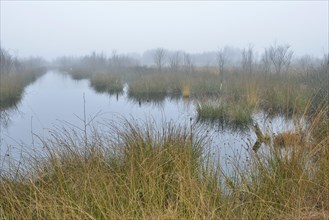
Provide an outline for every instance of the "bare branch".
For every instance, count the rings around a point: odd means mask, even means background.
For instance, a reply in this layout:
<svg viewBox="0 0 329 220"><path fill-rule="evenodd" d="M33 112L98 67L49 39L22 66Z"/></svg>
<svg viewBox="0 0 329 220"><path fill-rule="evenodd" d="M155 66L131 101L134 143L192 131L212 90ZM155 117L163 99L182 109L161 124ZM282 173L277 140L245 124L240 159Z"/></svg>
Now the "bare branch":
<svg viewBox="0 0 329 220"><path fill-rule="evenodd" d="M165 63L165 59L166 53L164 49L162 48L157 48L154 53L154 57L153 55L154 61L159 71L161 72L163 67Z"/></svg>
<svg viewBox="0 0 329 220"><path fill-rule="evenodd" d="M288 45L281 45L277 46L275 43L275 45L270 47L269 50L269 56L272 63L274 66L276 75L277 74L281 74L284 70L287 71L289 69L291 61L293 55L293 51L290 50L290 46Z"/></svg>

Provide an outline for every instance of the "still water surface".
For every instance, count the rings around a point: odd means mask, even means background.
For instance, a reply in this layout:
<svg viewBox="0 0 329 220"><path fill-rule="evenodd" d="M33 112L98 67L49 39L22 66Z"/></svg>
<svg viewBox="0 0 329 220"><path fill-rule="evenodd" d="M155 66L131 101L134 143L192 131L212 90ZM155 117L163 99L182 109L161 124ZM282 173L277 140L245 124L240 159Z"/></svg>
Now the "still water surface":
<svg viewBox="0 0 329 220"><path fill-rule="evenodd" d="M82 80L76 81L66 74L54 71L49 71L35 82L27 87L20 103L14 108L1 113L1 125L0 161L4 161L7 158L18 160L24 153L31 154L35 151L42 151L37 146L42 146L35 143L38 135L41 139L49 137L49 132L56 127L61 127L65 125L76 127L83 128L83 122L78 118L83 118L85 110L88 119L97 115L95 121L110 120L116 120L124 118L133 119L142 123L148 120L152 120L161 125L161 123L172 123L184 126L189 126L192 118L192 123L196 123L196 119L195 102L184 99L172 99L168 98L163 102L159 104L151 103L142 103L140 104L130 100L127 96L127 87L125 87L125 93L118 95L110 95L103 93L98 93L90 87L88 80ZM255 140L255 135L251 130L243 132L239 131L235 131L217 126L203 125L203 129L208 130L209 142L209 147L208 151L212 155L217 162L218 158L223 165L233 157L240 157L240 162L245 161ZM253 117L259 123L261 128L274 133L283 130L289 129L289 123L280 117L274 118L268 121L260 112Z"/></svg>

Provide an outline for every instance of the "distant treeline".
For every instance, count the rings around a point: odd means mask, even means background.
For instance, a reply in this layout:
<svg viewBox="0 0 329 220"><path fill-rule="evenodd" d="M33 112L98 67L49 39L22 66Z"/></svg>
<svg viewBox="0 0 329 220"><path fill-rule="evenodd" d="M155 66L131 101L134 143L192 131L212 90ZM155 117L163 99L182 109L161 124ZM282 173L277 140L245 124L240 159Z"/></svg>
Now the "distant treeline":
<svg viewBox="0 0 329 220"><path fill-rule="evenodd" d="M254 48L251 44L247 48L239 49L227 46L211 52L197 53L192 54L182 51L171 51L164 48L159 48L148 50L142 54L119 54L114 50L110 56L103 52L92 52L91 54L83 56L67 56L59 57L53 61L53 65L66 69L77 67L90 70L94 72L112 71L119 71L133 68L136 70L144 70L150 68L156 69L167 72L177 72L179 71L192 72L194 68L200 68L200 67L212 69L216 68L216 72L223 74L226 70L239 69L251 73L259 72L267 74L277 73L278 74L289 72L302 73L311 73L315 68L328 65L328 53L321 57L313 57L309 55L299 56L295 56L293 51L289 45L285 44L279 45L275 43L267 48L260 54L255 52Z"/></svg>

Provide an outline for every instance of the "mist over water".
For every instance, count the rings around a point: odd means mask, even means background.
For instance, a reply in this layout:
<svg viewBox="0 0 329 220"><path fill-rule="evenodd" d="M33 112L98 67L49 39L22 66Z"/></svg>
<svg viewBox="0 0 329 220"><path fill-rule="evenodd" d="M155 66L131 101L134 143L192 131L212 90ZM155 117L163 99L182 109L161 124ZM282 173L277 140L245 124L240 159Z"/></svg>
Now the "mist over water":
<svg viewBox="0 0 329 220"><path fill-rule="evenodd" d="M329 1L18 1L0 0L0 219L263 219L329 219L329 19Z"/></svg>
<svg viewBox="0 0 329 220"><path fill-rule="evenodd" d="M3 150L7 145L19 147L19 143L23 143L24 148L32 144L33 133L41 137L48 137L49 130L53 129L57 126L73 125L82 129L84 125L82 119L85 112L88 120L96 115L95 123L109 120L113 120L123 118L138 120L153 120L160 123L165 121L186 124L194 114L193 104L180 101L172 101L168 99L161 104L147 103L140 105L128 99L126 94L109 96L110 95L98 93L90 87L88 80L82 80L76 81L66 74L54 71L50 71L33 84L27 87L22 100L15 108L7 110L7 125L2 125L1 130L2 143L0 144Z"/></svg>
<svg viewBox="0 0 329 220"><path fill-rule="evenodd" d="M88 80L74 80L66 73L55 71L48 71L47 73L26 88L22 99L15 107L2 111L2 122L7 122L1 124L1 146L0 157L6 160L19 161L35 154L42 155L45 150L42 142L52 138L52 133L63 129L74 130L82 133L84 126L84 113L88 123L92 118L93 122L87 128L89 134L94 126L100 132L109 132L109 124L119 124L126 120L140 124L153 123L160 129L164 126L171 124L188 128L191 126L206 138L208 144L205 148L205 153L210 154L215 161L220 161L224 167L234 157L239 156L241 161L246 161L249 156L256 137L252 130L248 129L243 131L229 129L220 123L204 124L197 121L195 101L181 98L175 99L167 97L160 103L150 101L139 103L127 96L127 84L124 89L124 93L110 95L106 93L99 93L90 87ZM264 131L281 132L292 128L290 122L281 117L272 118L270 122L263 114L259 112L254 117Z"/></svg>

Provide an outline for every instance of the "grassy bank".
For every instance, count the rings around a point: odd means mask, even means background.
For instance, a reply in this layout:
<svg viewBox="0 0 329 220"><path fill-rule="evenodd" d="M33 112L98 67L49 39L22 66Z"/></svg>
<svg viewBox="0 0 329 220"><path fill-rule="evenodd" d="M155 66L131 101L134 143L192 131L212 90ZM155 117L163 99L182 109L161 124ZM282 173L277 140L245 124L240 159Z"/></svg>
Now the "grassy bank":
<svg viewBox="0 0 329 220"><path fill-rule="evenodd" d="M11 54L11 53L0 46L0 107L0 111L14 106L20 101L24 91L24 88L29 84L33 82L41 75L46 72L46 61L39 57L31 57L27 59L19 59Z"/></svg>
<svg viewBox="0 0 329 220"><path fill-rule="evenodd" d="M0 110L11 107L18 103L20 101L24 91L24 88L28 85L33 82L41 75L45 72L45 68L32 68L34 69L24 70L22 72L10 74L6 74L0 75Z"/></svg>
<svg viewBox="0 0 329 220"><path fill-rule="evenodd" d="M78 80L85 79L89 79L94 75L94 71L88 69L82 68L71 68L69 69L65 69L65 71L69 73L72 77L73 79Z"/></svg>
<svg viewBox="0 0 329 220"><path fill-rule="evenodd" d="M328 89L324 85L328 73L324 70L314 70L313 75L307 76L300 74L288 73L284 75L265 75L261 73L255 73L249 75L233 70L225 76L225 80L221 81L220 77L216 73L200 71L195 70L194 74L176 73L141 73L135 78L122 74L123 79L131 78L128 82L128 96L137 100L144 100L155 101L162 100L166 97L174 97L178 98L183 96L192 98L200 102L210 98L214 100L221 99L225 100L229 106L235 105L239 106L241 102L249 109L261 110L266 112L270 115L281 115L288 116L304 114L304 110L312 105L316 109L321 102L325 99L328 93ZM184 89L189 93L186 95L182 94Z"/></svg>
<svg viewBox="0 0 329 220"><path fill-rule="evenodd" d="M296 146L284 152L269 145L270 155L250 154L251 162L247 167L237 158L232 158L232 172L228 173L218 164L213 164L205 151L207 143L196 128L186 128L170 126L156 127L150 123L139 125L127 121L108 125L109 132L99 133L95 131L88 138L76 132L70 133L66 130L53 132L53 139L43 142L48 153L47 158L30 160L30 167L27 174L23 172L15 172L0 177L0 218L7 219L177 219L323 219L329 218L329 132L316 130L322 122L326 120L327 108L318 113L306 131L314 137L305 148Z"/></svg>
<svg viewBox="0 0 329 220"><path fill-rule="evenodd" d="M160 74L154 73L152 74L148 74L142 75L137 79L128 82L128 98L136 101L149 102L159 102L163 101L167 97L180 97L182 92L182 85L181 87L182 77L171 74Z"/></svg>
<svg viewBox="0 0 329 220"><path fill-rule="evenodd" d="M128 86L128 97L137 102L162 102L166 97L177 98L190 98L196 100L200 103L203 103L205 99L221 100L225 100L226 104L225 110L236 109L231 107L236 105L238 109L246 108L246 112L237 110L237 116L255 111L263 111L272 116L279 115L290 117L293 115L303 115L306 108L310 108L317 109L320 103L328 97L328 68L324 59L323 64L314 64L315 67L304 73L299 65L279 74L272 72L265 73L261 67L261 63L250 72L248 72L238 66L231 66L227 68L223 74L219 74L217 68L213 66L203 67L194 66L193 71L186 72L183 68L179 68L174 72L167 68L165 68L160 71L153 67L142 66L116 67L110 65L94 65L91 67L85 66L85 63L75 66L67 71L75 78L87 78L91 80L91 84L96 90L106 92L105 86L113 87L113 78L105 75L118 76L124 85L126 82ZM198 117L203 118L205 114L201 113ZM217 114L221 114L222 109L217 108L219 112ZM212 112L216 112L216 108L212 108Z"/></svg>
<svg viewBox="0 0 329 220"><path fill-rule="evenodd" d="M91 85L97 92L105 92L112 94L121 92L123 83L128 84L127 98L140 105L144 102L158 104L162 103L167 97L177 99L182 98L188 98L196 103L196 111L200 122L208 122L212 123L218 121L231 127L242 128L248 127L252 121L252 114L259 112L265 112L268 116L273 117L279 115L287 118L296 117L302 117L306 114L310 116L322 105L328 105L328 90L327 86L328 76L328 71L325 65L312 70L313 72L306 74L291 71L284 74L265 74L261 72L246 73L238 68L233 68L227 71L223 78L216 73L216 69L208 68L208 70L201 68L195 68L192 73L180 72L173 73L164 71L160 72L152 68L136 69L137 73L131 68L129 72L107 73L96 73L89 76Z"/></svg>
<svg viewBox="0 0 329 220"><path fill-rule="evenodd" d="M101 74L97 74L93 76L92 76L90 80L90 84L96 91L101 92L106 92L110 94L115 94L122 93L123 91L123 83L121 78L120 75Z"/></svg>

